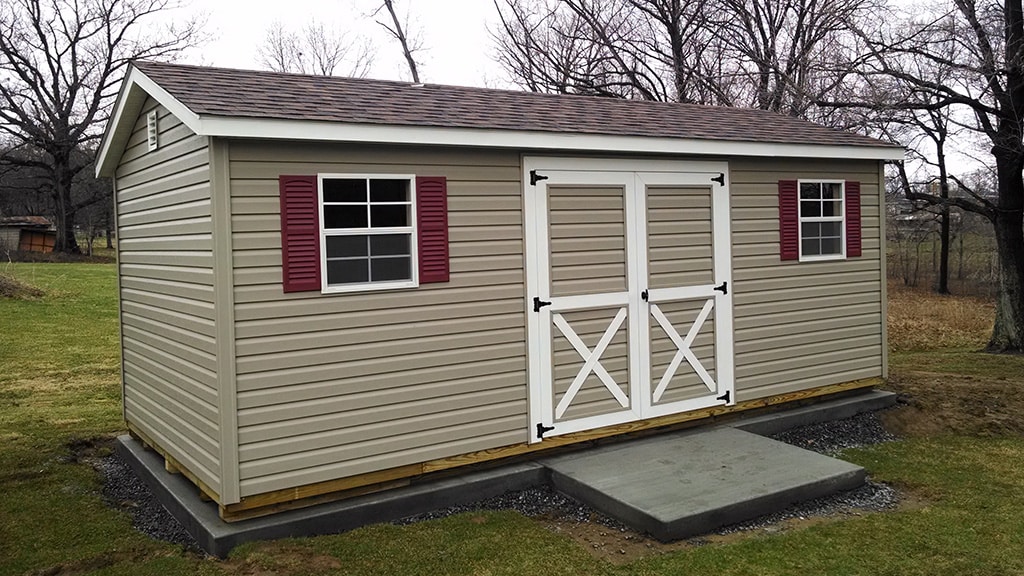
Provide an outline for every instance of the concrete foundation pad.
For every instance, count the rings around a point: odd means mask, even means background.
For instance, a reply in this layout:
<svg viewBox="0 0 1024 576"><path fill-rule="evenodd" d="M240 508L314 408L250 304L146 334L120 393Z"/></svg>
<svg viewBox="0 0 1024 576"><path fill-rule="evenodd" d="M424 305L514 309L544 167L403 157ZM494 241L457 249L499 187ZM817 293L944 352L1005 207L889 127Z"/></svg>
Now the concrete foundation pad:
<svg viewBox="0 0 1024 576"><path fill-rule="evenodd" d="M551 481L556 488L641 531L647 532L661 541L670 541L706 532L782 509L793 503L856 488L865 482L866 473L861 467L734 428L722 427L692 432L671 434L599 448L582 453L539 460L551 473Z"/></svg>
<svg viewBox="0 0 1024 576"><path fill-rule="evenodd" d="M526 462L489 470L477 471L344 500L232 523L223 522L214 503L200 501L197 488L181 475L166 473L162 456L145 449L128 435L117 438L116 451L150 487L158 501L180 522L206 552L223 558L238 544L250 541L337 533L375 523L386 522L459 504L463 504L546 483L546 470L538 463Z"/></svg>
<svg viewBox="0 0 1024 576"><path fill-rule="evenodd" d="M155 496L209 554L224 557L234 546L248 541L336 533L374 523L384 522L549 483L571 496L662 540L677 539L779 510L789 504L856 487L865 480L862 468L758 436L892 406L897 397L888 392L872 391L732 422L731 428L703 429L622 442L558 457L551 457L418 483L411 486L233 523L222 522L216 504L200 501L197 488L182 476L165 472L163 458L127 436L119 437L116 447L120 456L151 489Z"/></svg>

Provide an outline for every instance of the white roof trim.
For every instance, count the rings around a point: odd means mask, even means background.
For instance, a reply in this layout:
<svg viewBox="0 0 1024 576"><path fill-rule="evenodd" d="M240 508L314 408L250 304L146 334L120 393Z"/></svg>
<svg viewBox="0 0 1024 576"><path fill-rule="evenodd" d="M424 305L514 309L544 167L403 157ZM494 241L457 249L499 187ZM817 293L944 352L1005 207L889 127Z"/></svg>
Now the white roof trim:
<svg viewBox="0 0 1024 576"><path fill-rule="evenodd" d="M137 69L132 68L126 79L102 143L97 166L97 175L112 175L124 144L129 136L141 103L136 102L140 91L153 97L198 135L215 137L420 145L436 145L546 150L720 156L774 157L880 160L904 160L905 150L899 147L802 144L785 144L712 140L490 129L364 124L348 124L340 122L197 115Z"/></svg>

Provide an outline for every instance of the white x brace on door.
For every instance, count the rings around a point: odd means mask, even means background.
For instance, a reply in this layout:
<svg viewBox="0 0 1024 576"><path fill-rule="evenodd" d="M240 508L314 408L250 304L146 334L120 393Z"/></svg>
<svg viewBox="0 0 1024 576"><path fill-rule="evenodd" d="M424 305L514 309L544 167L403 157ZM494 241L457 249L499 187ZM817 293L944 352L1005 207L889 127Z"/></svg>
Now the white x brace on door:
<svg viewBox="0 0 1024 576"><path fill-rule="evenodd" d="M527 267L530 406L530 442L538 442L547 437L734 402L729 207L725 163L707 163L549 158L524 158L524 181Z"/></svg>

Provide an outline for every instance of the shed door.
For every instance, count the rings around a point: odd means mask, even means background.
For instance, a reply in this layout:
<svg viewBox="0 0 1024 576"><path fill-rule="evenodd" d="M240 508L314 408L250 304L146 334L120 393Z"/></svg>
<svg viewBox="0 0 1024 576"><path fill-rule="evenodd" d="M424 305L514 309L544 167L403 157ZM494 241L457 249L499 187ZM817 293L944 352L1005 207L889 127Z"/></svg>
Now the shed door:
<svg viewBox="0 0 1024 576"><path fill-rule="evenodd" d="M710 172L654 172L631 170L567 170L552 168L533 170L535 184L526 183L526 216L529 296L531 440L727 403L732 401L731 298L728 291L728 200L724 185L712 184ZM542 165L555 159L541 159Z"/></svg>

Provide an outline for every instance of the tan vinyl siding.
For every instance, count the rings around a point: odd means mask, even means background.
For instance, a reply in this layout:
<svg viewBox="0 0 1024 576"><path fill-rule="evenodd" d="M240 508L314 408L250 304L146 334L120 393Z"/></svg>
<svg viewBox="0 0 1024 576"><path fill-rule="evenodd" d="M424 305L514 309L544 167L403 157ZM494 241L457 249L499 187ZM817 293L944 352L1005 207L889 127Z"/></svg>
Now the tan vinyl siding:
<svg viewBox="0 0 1024 576"><path fill-rule="evenodd" d="M144 107L116 172L125 418L216 492L221 492L217 364L215 356L215 319L208 139L195 135L175 117L151 100ZM155 108L158 114L159 148L150 152L146 136L146 114Z"/></svg>
<svg viewBox="0 0 1024 576"><path fill-rule="evenodd" d="M773 160L734 160L730 162L732 230L735 360L737 400L742 401L883 375L883 318L881 301L884 279L880 250L880 236L879 163L871 161ZM861 183L863 256L844 260L811 262L780 261L779 255L778 181L785 179L830 179L855 180Z"/></svg>
<svg viewBox="0 0 1024 576"><path fill-rule="evenodd" d="M230 158L240 472L242 496L363 473L525 441L527 403L522 211L519 156L513 152L442 149L402 149L336 145L231 141ZM404 174L448 177L451 281L405 290L323 295L318 292L282 293L278 175L319 173Z"/></svg>

